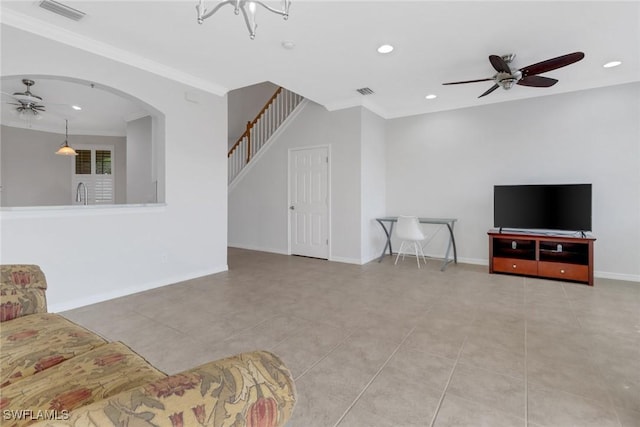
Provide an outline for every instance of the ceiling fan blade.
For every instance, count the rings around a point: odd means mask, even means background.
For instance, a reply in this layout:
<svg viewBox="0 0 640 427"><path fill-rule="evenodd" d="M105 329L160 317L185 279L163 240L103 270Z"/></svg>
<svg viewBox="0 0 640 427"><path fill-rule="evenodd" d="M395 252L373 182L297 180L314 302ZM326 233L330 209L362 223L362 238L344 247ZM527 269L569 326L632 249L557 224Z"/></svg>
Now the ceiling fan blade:
<svg viewBox="0 0 640 427"><path fill-rule="evenodd" d="M483 97L489 94L499 88L499 86L498 84L494 84L491 88L486 91L481 95L477 98L479 98Z"/></svg>
<svg viewBox="0 0 640 427"><path fill-rule="evenodd" d="M482 79L478 79L474 80L462 81L453 82L443 83L443 85L453 85L460 84L473 83L477 82L490 81L494 79L492 78L486 78Z"/></svg>
<svg viewBox="0 0 640 427"><path fill-rule="evenodd" d="M559 80L542 76L532 75L525 77L521 78L517 83L519 85L534 87L548 87L552 86L558 82Z"/></svg>
<svg viewBox="0 0 640 427"><path fill-rule="evenodd" d="M511 73L511 71L508 65L502 57L495 55L490 55L489 58L490 61L495 70L499 72Z"/></svg>
<svg viewBox="0 0 640 427"><path fill-rule="evenodd" d="M19 100L14 97L10 94L2 92L2 98L3 102L19 102Z"/></svg>
<svg viewBox="0 0 640 427"><path fill-rule="evenodd" d="M566 66L581 60L585 57L583 52L576 52L561 56L544 61L524 67L520 69L524 77L543 73Z"/></svg>

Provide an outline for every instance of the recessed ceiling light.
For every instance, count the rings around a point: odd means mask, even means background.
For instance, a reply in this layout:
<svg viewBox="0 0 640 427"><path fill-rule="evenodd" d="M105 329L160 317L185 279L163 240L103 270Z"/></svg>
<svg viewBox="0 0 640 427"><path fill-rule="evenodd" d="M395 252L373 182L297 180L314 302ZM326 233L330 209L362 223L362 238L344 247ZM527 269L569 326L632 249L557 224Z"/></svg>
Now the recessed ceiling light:
<svg viewBox="0 0 640 427"><path fill-rule="evenodd" d="M618 66L622 64L622 62L620 61L612 61L603 65L604 68L610 68Z"/></svg>
<svg viewBox="0 0 640 427"><path fill-rule="evenodd" d="M392 52L394 49L395 48L391 45L388 44L384 44L379 47L378 47L377 51L382 54L386 54Z"/></svg>
<svg viewBox="0 0 640 427"><path fill-rule="evenodd" d="M431 100L437 98L437 95L433 94L430 94L425 96L426 99Z"/></svg>
<svg viewBox="0 0 640 427"><path fill-rule="evenodd" d="M290 50L294 48L295 47L295 43L293 41L285 40L286 41L282 41L281 46L285 49Z"/></svg>
<svg viewBox="0 0 640 427"><path fill-rule="evenodd" d="M72 105L72 108L77 111L83 110L81 109L83 108L77 105Z"/></svg>

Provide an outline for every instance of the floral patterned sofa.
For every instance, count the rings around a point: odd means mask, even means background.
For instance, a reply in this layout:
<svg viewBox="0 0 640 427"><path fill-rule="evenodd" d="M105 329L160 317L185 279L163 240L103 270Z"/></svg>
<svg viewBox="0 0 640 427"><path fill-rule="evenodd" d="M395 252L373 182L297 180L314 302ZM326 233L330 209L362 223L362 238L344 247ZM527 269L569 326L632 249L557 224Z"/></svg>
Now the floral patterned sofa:
<svg viewBox="0 0 640 427"><path fill-rule="evenodd" d="M46 312L46 279L40 268L34 265L1 265L0 273L0 426L161 426L270 427L283 426L290 417L296 400L294 384L290 372L278 357L266 351L255 351L208 363L196 368L171 376L165 375L121 342L110 342L59 315Z"/></svg>

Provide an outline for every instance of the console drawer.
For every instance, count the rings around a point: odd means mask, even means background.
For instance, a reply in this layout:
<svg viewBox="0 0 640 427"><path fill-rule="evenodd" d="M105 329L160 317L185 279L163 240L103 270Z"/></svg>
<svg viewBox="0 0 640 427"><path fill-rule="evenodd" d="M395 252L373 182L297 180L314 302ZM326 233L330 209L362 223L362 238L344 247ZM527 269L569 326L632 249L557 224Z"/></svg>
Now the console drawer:
<svg viewBox="0 0 640 427"><path fill-rule="evenodd" d="M578 281L585 282L589 282L589 275L588 266L586 265L550 262L544 262L542 261L538 263L538 272L539 276L544 277Z"/></svg>
<svg viewBox="0 0 640 427"><path fill-rule="evenodd" d="M538 262L534 260L527 260L511 258L505 258L493 257L493 271L495 272L510 273L528 275L538 275Z"/></svg>

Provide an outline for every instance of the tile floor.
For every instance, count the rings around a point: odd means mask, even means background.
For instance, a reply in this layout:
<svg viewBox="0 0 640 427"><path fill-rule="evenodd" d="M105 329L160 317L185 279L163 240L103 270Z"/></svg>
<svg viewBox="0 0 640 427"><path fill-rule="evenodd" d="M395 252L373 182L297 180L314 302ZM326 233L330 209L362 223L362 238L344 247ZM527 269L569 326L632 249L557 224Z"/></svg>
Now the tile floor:
<svg viewBox="0 0 640 427"><path fill-rule="evenodd" d="M229 249L229 271L61 313L112 340L122 340L166 373L174 373L227 355L260 348L278 353L293 372L299 397L295 412L287 427L480 426L625 426L640 426L640 283L597 279L593 288L584 285L500 275L488 275L486 267L460 264L439 272L440 262L432 260L420 271L412 258L394 266L391 258L361 266L235 249Z"/></svg>

